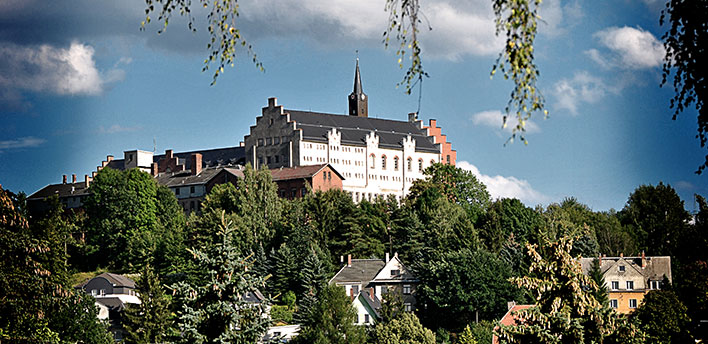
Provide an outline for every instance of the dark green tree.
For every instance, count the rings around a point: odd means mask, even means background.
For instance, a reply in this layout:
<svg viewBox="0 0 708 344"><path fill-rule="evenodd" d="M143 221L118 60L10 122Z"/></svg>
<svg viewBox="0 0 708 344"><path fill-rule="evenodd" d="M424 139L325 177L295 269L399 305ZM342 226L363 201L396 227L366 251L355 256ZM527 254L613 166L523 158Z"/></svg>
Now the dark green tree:
<svg viewBox="0 0 708 344"><path fill-rule="evenodd" d="M300 333L292 342L296 344L300 343L317 344L363 344L366 340L366 334L364 328L354 324L356 318L356 314L351 302L350 298L346 296L342 287L334 285L329 285L323 289L313 312L311 312L312 318L308 321L308 325L302 327Z"/></svg>
<svg viewBox="0 0 708 344"><path fill-rule="evenodd" d="M684 203L670 185L661 182L657 185L642 185L634 190L620 214L622 223L632 227L639 251L644 250L651 255L679 255L678 245L682 236L687 229L689 214L684 207Z"/></svg>
<svg viewBox="0 0 708 344"><path fill-rule="evenodd" d="M252 257L243 257L234 244L236 231L224 219L216 234L220 240L215 245L201 249L189 249L198 267L206 271L206 278L194 282L182 281L173 286L178 297L180 306L178 326L181 333L180 341L186 343L228 342L233 343L254 343L261 339L270 323L268 318L262 316L271 301L267 298L256 301L255 296L265 283L265 276L258 276L252 268Z"/></svg>
<svg viewBox="0 0 708 344"><path fill-rule="evenodd" d="M608 307L609 303L608 291L603 273L601 270L600 263L599 259L595 258L592 262L591 268L589 272L589 276L598 288L593 291L593 296L598 302L598 303L604 307Z"/></svg>
<svg viewBox="0 0 708 344"><path fill-rule="evenodd" d="M308 321L313 318L312 313L316 307L318 296L325 287L327 283L327 273L324 266L313 249L310 254L306 257L301 271L299 273L299 278L301 289L298 300L298 311L295 316L295 320L301 324L308 324Z"/></svg>
<svg viewBox="0 0 708 344"><path fill-rule="evenodd" d="M539 231L539 227L543 226L543 219L540 214L533 209L525 206L520 200L516 199L503 198L492 202L488 211L481 216L480 221L480 236L482 241L490 252L499 252L507 241L512 240L524 246L527 242L534 243L538 242L536 236Z"/></svg>
<svg viewBox="0 0 708 344"><path fill-rule="evenodd" d="M59 335L62 343L85 343L108 344L114 343L116 341L108 330L108 324L98 320L98 310L93 297L80 291L75 291L70 294L59 299L59 303L55 307L49 320L49 326Z"/></svg>
<svg viewBox="0 0 708 344"><path fill-rule="evenodd" d="M383 344L397 344L401 343L410 344L435 344L435 336L432 331L422 326L418 318L414 313L408 312L403 312L397 317L386 323L381 322L377 324L373 332L373 342Z"/></svg>
<svg viewBox="0 0 708 344"><path fill-rule="evenodd" d="M559 241L544 244L540 249L535 245L528 245L528 254L533 260L528 276L511 279L514 284L533 293L535 306L514 313L517 320L515 325L499 325L495 332L501 343L644 343L643 333L631 322L607 307L603 307L593 296L598 286L587 276L583 274L579 261L569 254L574 244L570 237L562 237Z"/></svg>
<svg viewBox="0 0 708 344"><path fill-rule="evenodd" d="M140 304L130 305L123 311L123 326L126 330L126 334L124 339L126 343L145 344L163 342L171 325L170 301L166 296L162 285L158 277L152 267L147 263L141 271L140 277L137 281L137 290L139 294Z"/></svg>
<svg viewBox="0 0 708 344"><path fill-rule="evenodd" d="M632 313L632 317L638 321L639 325L647 336L647 341L651 343L663 344L682 343L689 343L694 341L689 332L690 319L687 314L687 308L679 300L673 291L665 290L654 290L645 295L641 305Z"/></svg>
<svg viewBox="0 0 708 344"><path fill-rule="evenodd" d="M606 212L599 212L594 214L591 225L595 232L599 247L599 252L608 256L631 255L638 254L639 252L636 247L635 243L627 227L623 226L620 222L617 213L613 210Z"/></svg>
<svg viewBox="0 0 708 344"><path fill-rule="evenodd" d="M520 290L507 281L512 275L511 268L493 254L482 250L474 251L463 249L433 256L423 257L415 262L413 267L416 275L420 281L418 288L417 303L423 306L420 315L425 325L434 329L441 327L454 332L459 332L468 324L480 319L496 319L502 316L506 311L507 302L513 300L520 300L522 296Z"/></svg>
<svg viewBox="0 0 708 344"><path fill-rule="evenodd" d="M708 330L705 325L700 325L700 320L708 319L708 263L705 261L696 261L689 264L683 265L675 277L674 289L679 298L687 308L687 314L693 321L691 328L691 332L697 339L708 340ZM662 283L662 288L665 288L664 283Z"/></svg>

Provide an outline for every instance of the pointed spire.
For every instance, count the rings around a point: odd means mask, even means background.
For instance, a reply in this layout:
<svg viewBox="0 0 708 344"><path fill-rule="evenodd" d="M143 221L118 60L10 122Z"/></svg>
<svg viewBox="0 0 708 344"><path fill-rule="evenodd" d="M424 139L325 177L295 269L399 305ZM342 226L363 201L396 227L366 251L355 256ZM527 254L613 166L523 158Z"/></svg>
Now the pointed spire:
<svg viewBox="0 0 708 344"><path fill-rule="evenodd" d="M357 95L363 93L363 89L361 84L361 80L359 66L359 59L357 56L356 61L356 67L354 85L353 93ZM358 55L358 50L357 53Z"/></svg>

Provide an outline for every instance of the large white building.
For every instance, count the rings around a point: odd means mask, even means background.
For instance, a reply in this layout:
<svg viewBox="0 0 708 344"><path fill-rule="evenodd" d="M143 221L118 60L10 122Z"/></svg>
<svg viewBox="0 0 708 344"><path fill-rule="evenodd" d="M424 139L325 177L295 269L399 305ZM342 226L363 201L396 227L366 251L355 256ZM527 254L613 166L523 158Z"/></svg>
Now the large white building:
<svg viewBox="0 0 708 344"><path fill-rule="evenodd" d="M416 114L408 114L408 121L368 118L368 98L363 92L357 61L353 92L349 96L349 115L320 113L285 109L273 98L268 98L268 106L262 109L262 116L256 117L256 124L250 128L250 134L245 136L244 141L247 159L256 167L267 165L270 169L288 167L329 163L344 177L343 190L348 191L356 202L365 199L370 200L378 196L394 195L399 199L406 195L413 181L423 177L423 170L434 163L455 164L456 153L432 118L427 126L416 118Z"/></svg>

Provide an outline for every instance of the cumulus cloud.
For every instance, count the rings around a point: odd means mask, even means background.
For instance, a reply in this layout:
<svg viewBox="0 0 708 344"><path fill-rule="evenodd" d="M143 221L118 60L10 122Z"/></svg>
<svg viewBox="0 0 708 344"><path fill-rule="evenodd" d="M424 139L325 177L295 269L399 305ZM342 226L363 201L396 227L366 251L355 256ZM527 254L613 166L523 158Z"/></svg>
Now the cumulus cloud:
<svg viewBox="0 0 708 344"><path fill-rule="evenodd" d="M37 147L47 141L43 139L30 136L28 137L24 137L12 140L0 141L0 153L4 151L25 148Z"/></svg>
<svg viewBox="0 0 708 344"><path fill-rule="evenodd" d="M492 176L482 174L476 166L466 161L458 161L455 166L469 171L477 177L482 183L486 185L488 191L493 198L517 198L528 205L533 205L548 202L549 197L538 191L533 188L528 181L511 176L506 177L498 175Z"/></svg>
<svg viewBox="0 0 708 344"><path fill-rule="evenodd" d="M122 126L118 124L115 124L107 128L103 126L99 126L98 132L102 134L111 134L129 132L133 132L137 131L142 130L142 127L138 126L128 127Z"/></svg>
<svg viewBox="0 0 708 344"><path fill-rule="evenodd" d="M2 99L7 103L22 103L21 93L25 91L51 93L61 95L95 95L100 94L106 85L123 79L125 73L119 69L112 69L104 73L99 72L94 61L94 49L90 46L74 42L67 48L59 48L49 45L31 46L31 47L6 44L0 47L0 86L13 96L7 99Z"/></svg>
<svg viewBox="0 0 708 344"><path fill-rule="evenodd" d="M538 13L540 18L538 26L539 33L544 34L551 37L565 35L568 31L568 29L576 25L584 15L581 5L579 1L566 1L565 4L560 0L550 0L542 2Z"/></svg>
<svg viewBox="0 0 708 344"><path fill-rule="evenodd" d="M491 127L499 133L503 132L511 133L512 129L515 128L518 123L517 117L512 115L507 120L507 124L505 128L502 128L503 118L503 113L498 110L487 110L489 111L484 111L473 114L470 118L474 125ZM534 122L530 121L526 121L525 126L527 133L536 133L541 131L539 126Z"/></svg>
<svg viewBox="0 0 708 344"><path fill-rule="evenodd" d="M601 66L608 68L643 69L657 67L662 64L665 54L665 50L661 42L651 33L640 28L626 27L611 27L595 33L594 36L600 43L603 47L604 52L597 49L591 49L585 52L589 57Z"/></svg>
<svg viewBox="0 0 708 344"><path fill-rule="evenodd" d="M594 104L603 98L607 92L615 93L619 93L620 89L616 86L609 86L600 78L592 75L586 71L581 71L575 73L572 79L564 78L555 83L552 92L556 99L555 108L559 110L566 110L572 115L577 115L579 106L583 104Z"/></svg>

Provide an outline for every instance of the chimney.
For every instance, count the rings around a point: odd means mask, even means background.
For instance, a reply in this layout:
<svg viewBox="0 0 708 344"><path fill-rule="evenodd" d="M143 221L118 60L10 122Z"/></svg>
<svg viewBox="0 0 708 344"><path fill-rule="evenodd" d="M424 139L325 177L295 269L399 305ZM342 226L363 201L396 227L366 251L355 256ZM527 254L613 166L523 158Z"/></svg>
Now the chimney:
<svg viewBox="0 0 708 344"><path fill-rule="evenodd" d="M347 257L347 267L351 267L351 254L348 254Z"/></svg>
<svg viewBox="0 0 708 344"><path fill-rule="evenodd" d="M646 258L645 253L646 252L642 251L641 256L641 265L642 269L646 268Z"/></svg>
<svg viewBox="0 0 708 344"><path fill-rule="evenodd" d="M191 175L197 175L201 173L202 167L202 154L198 153L194 153L190 156L191 170Z"/></svg>
<svg viewBox="0 0 708 344"><path fill-rule="evenodd" d="M63 175L62 182L62 184L66 184L67 182L67 175Z"/></svg>
<svg viewBox="0 0 708 344"><path fill-rule="evenodd" d="M90 179L88 175L85 175L84 183L84 187L87 188L88 188L91 180Z"/></svg>
<svg viewBox="0 0 708 344"><path fill-rule="evenodd" d="M277 106L277 98L273 97L269 98L268 99L268 104L269 108L275 108L273 107Z"/></svg>
<svg viewBox="0 0 708 344"><path fill-rule="evenodd" d="M350 296L351 300L353 300L355 296L354 297L354 292L353 288L350 287Z"/></svg>
<svg viewBox="0 0 708 344"><path fill-rule="evenodd" d="M340 255L340 264L343 265L344 263L344 256L342 255Z"/></svg>
<svg viewBox="0 0 708 344"><path fill-rule="evenodd" d="M72 174L72 184L75 184L76 182L76 174Z"/></svg>
<svg viewBox="0 0 708 344"><path fill-rule="evenodd" d="M508 310L512 309L516 304L515 301L509 301L508 303L507 301L507 306Z"/></svg>
<svg viewBox="0 0 708 344"><path fill-rule="evenodd" d="M371 300L373 301L375 296L375 289L372 287L370 287L369 294Z"/></svg>
<svg viewBox="0 0 708 344"><path fill-rule="evenodd" d="M620 253L620 258L623 258L623 253Z"/></svg>
<svg viewBox="0 0 708 344"><path fill-rule="evenodd" d="M388 252L386 252L385 255L385 262L388 263L390 259L390 256Z"/></svg>
<svg viewBox="0 0 708 344"><path fill-rule="evenodd" d="M151 165L151 174L154 178L155 177L158 175L159 167L158 169L158 164L157 162L153 162Z"/></svg>
<svg viewBox="0 0 708 344"><path fill-rule="evenodd" d="M172 158L173 156L173 150L171 149L165 151L165 158L168 160Z"/></svg>
<svg viewBox="0 0 708 344"><path fill-rule="evenodd" d="M408 121L411 122L415 122L417 119L417 113L413 112L408 114Z"/></svg>

